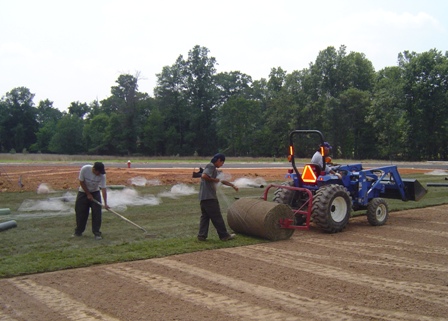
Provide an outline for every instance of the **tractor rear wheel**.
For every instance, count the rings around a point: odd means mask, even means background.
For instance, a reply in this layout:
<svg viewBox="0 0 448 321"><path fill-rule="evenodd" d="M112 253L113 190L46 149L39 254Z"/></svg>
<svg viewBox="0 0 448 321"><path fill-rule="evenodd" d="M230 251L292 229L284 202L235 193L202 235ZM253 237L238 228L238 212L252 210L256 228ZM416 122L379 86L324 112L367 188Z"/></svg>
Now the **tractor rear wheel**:
<svg viewBox="0 0 448 321"><path fill-rule="evenodd" d="M380 198L373 198L368 204L367 209L367 213L366 213L368 221L372 226L379 226L383 225L387 222L389 215L388 207L387 203L384 199Z"/></svg>
<svg viewBox="0 0 448 321"><path fill-rule="evenodd" d="M323 186L318 189L314 197L312 209L312 218L314 223L320 228L329 233L336 233L342 231L349 222L351 210L351 198L345 187L337 184Z"/></svg>
<svg viewBox="0 0 448 321"><path fill-rule="evenodd" d="M298 209L301 205L303 201L302 198L302 193L296 190L292 190L284 188L277 188L274 193L273 202L289 205L293 209ZM306 223L306 215L296 214L294 218L294 225L300 226ZM295 182L291 181L292 182L285 182L280 185L293 187ZM306 199L309 196L306 194Z"/></svg>

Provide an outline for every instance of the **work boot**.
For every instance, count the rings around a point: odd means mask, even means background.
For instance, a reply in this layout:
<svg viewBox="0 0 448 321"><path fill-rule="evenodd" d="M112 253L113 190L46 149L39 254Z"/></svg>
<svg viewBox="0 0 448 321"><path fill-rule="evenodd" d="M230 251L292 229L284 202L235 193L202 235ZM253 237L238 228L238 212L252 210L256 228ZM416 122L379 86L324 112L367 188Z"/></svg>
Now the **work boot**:
<svg viewBox="0 0 448 321"><path fill-rule="evenodd" d="M236 234L229 234L229 235L223 238L221 238L221 241L226 241L233 240L236 236Z"/></svg>

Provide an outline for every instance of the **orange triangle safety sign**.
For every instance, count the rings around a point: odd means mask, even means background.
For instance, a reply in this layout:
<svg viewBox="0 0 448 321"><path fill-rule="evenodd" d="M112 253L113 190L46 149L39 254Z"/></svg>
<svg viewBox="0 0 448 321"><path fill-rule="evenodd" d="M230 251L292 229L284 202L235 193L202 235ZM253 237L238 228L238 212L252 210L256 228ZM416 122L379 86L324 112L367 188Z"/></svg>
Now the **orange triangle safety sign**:
<svg viewBox="0 0 448 321"><path fill-rule="evenodd" d="M303 182L308 183L315 183L317 179L317 178L311 166L310 165L306 165L304 168L304 170L301 177Z"/></svg>

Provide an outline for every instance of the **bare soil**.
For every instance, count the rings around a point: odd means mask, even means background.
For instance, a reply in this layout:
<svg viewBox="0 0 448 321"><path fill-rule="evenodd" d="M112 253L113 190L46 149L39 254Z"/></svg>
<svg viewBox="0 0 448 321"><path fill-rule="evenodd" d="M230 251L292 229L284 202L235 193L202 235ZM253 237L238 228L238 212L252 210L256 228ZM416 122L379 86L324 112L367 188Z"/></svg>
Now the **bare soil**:
<svg viewBox="0 0 448 321"><path fill-rule="evenodd" d="M183 320L420 320L448 320L448 205L392 213L388 223L381 227L371 227L364 216L353 218L343 233L327 234L313 227L308 231L296 231L290 240L249 246L199 252L154 259L68 270L0 280L0 320ZM78 167L4 167L8 175L0 175L1 189L8 191L34 190L43 182L55 189L77 189ZM127 184L130 178L141 175L149 179L158 179L163 183L192 181L191 170L121 169L107 168L108 184ZM276 180L285 170L234 170L228 169L233 178L252 175ZM19 189L17 182L21 174L24 187Z"/></svg>

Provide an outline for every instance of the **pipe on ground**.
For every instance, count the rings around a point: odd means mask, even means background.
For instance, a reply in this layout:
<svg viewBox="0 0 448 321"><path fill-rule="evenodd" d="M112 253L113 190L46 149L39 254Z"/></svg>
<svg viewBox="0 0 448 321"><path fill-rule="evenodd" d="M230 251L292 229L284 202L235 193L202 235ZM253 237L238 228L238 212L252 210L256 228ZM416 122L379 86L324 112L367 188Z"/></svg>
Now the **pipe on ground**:
<svg viewBox="0 0 448 321"><path fill-rule="evenodd" d="M8 208L0 208L0 215L6 215L11 213L10 209Z"/></svg>
<svg viewBox="0 0 448 321"><path fill-rule="evenodd" d="M11 228L17 227L17 222L13 220L9 221L1 223L0 224L0 232L5 231Z"/></svg>
<svg viewBox="0 0 448 321"><path fill-rule="evenodd" d="M288 205L271 202L260 199L243 198L234 202L227 211L227 219L229 227L235 232L247 235L256 236L267 239L272 241L285 240L290 238L295 230L280 228L279 219L293 219L293 213L291 209Z"/></svg>

